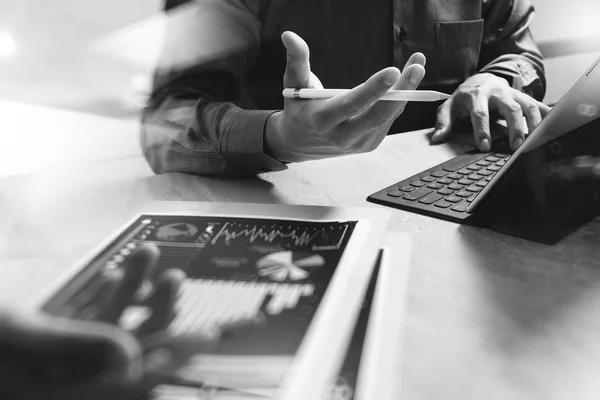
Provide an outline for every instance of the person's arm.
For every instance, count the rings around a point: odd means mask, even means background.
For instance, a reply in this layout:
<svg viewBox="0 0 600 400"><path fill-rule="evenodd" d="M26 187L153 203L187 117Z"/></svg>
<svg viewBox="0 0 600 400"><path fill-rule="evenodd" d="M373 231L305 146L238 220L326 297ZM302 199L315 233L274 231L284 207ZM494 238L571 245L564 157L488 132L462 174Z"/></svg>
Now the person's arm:
<svg viewBox="0 0 600 400"><path fill-rule="evenodd" d="M397 68L389 67L377 72L347 93L324 100L285 99L283 111L253 110L242 83L256 56L260 42L260 18L269 2L261 0L203 0L175 8L169 22L167 41L155 83L155 88L144 116L142 143L145 155L155 172L179 172L208 175L251 174L284 169L287 162L299 162L373 151L382 141L394 120L403 112L406 102L379 102L380 98L391 89L412 90L417 88L425 74L425 59L421 53L413 53L401 74ZM293 32L284 32L281 38L287 52L286 69L283 78L284 87L305 88L324 88L310 68L308 44Z"/></svg>
<svg viewBox="0 0 600 400"><path fill-rule="evenodd" d="M483 17L485 21L482 46L479 63L479 73L491 73L507 80L512 87L525 93L540 101L544 98L546 87L545 74L542 56L533 38L529 29L534 16L534 9L529 0L483 0Z"/></svg>
<svg viewBox="0 0 600 400"><path fill-rule="evenodd" d="M490 151L492 142L490 130L490 112L497 112L507 122L511 147L514 151L524 142L526 130L531 132L549 112L549 107L541 102L544 96L546 86L542 56L530 33L529 28L535 11L528 0L483 0L482 16L484 20L484 27L478 72L467 79L457 88L452 97L439 107L436 125L431 140L436 143L446 140L451 134L453 125L456 120L463 117L470 117L476 145L481 151ZM522 123L525 115L526 124Z"/></svg>
<svg viewBox="0 0 600 400"><path fill-rule="evenodd" d="M253 63L259 47L261 23L257 17L262 2L250 0L207 0L200 2L193 1L169 11L167 33L155 79L153 92L144 113L141 138L144 154L155 173L176 172L210 175L253 174L284 169L285 165L266 155L263 150L265 123L274 110L252 110L250 105L245 110L244 76Z"/></svg>

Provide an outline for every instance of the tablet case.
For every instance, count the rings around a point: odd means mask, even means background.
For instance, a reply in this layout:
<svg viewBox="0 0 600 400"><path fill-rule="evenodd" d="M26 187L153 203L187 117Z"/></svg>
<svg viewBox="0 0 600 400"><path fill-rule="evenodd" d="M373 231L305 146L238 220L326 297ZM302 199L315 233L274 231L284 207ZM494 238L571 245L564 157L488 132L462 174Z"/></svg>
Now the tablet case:
<svg viewBox="0 0 600 400"><path fill-rule="evenodd" d="M587 124L529 152L522 154L508 173L497 182L489 197L465 223L490 228L499 232L547 244L554 244L600 213L600 117Z"/></svg>

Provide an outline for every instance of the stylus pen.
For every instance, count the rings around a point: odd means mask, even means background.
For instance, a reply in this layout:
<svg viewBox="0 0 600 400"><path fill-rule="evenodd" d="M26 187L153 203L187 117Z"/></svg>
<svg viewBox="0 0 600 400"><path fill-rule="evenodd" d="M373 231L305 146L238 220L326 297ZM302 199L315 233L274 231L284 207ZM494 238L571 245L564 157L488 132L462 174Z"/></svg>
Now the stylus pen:
<svg viewBox="0 0 600 400"><path fill-rule="evenodd" d="M379 100L394 101L432 102L449 99L451 96L447 94L435 91L425 90L390 90L382 96ZM287 88L283 90L283 95L285 98L306 99L326 99L341 94L349 93L350 89L301 89Z"/></svg>
<svg viewBox="0 0 600 400"><path fill-rule="evenodd" d="M201 381L193 380L170 375L159 375L162 377L161 384L184 387L211 390L211 389L221 393L226 392L255 398L260 399L272 399L266 396L254 393L249 392L242 390L219 386L214 386Z"/></svg>

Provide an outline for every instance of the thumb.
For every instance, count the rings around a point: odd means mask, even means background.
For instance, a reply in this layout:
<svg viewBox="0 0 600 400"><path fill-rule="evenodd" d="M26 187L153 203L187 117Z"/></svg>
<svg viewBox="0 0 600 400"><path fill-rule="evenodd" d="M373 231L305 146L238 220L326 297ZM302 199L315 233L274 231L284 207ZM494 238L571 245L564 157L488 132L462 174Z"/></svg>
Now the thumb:
<svg viewBox="0 0 600 400"><path fill-rule="evenodd" d="M432 143L440 143L446 140L450 134L452 127L453 122L451 113L452 103L452 99L447 99L438 109L436 123L431 139Z"/></svg>
<svg viewBox="0 0 600 400"><path fill-rule="evenodd" d="M310 65L309 58L310 54L308 45L301 37L294 33L286 30L281 37L283 43L287 51L287 62L284 77L284 88L308 87L310 82Z"/></svg>

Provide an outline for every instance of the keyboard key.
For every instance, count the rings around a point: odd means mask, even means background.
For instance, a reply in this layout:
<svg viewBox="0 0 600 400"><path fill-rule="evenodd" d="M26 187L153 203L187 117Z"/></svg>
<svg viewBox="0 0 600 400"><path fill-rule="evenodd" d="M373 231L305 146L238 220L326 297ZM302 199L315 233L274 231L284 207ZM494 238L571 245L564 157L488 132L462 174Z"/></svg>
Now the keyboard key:
<svg viewBox="0 0 600 400"><path fill-rule="evenodd" d="M418 180L416 181L414 181L409 184L412 186L417 187L421 187L426 185L426 183Z"/></svg>
<svg viewBox="0 0 600 400"><path fill-rule="evenodd" d="M478 171L482 169L482 167L477 165L471 165L466 168L472 171Z"/></svg>
<svg viewBox="0 0 600 400"><path fill-rule="evenodd" d="M496 172L500 170L501 168L501 167L494 165L492 165L488 167L487 166L487 170Z"/></svg>
<svg viewBox="0 0 600 400"><path fill-rule="evenodd" d="M480 175L475 173L468 176L467 178L473 181L478 181L484 179L484 177Z"/></svg>
<svg viewBox="0 0 600 400"><path fill-rule="evenodd" d="M446 189L442 189L437 192L440 194L446 196L446 195L450 195L454 193L452 190Z"/></svg>
<svg viewBox="0 0 600 400"><path fill-rule="evenodd" d="M442 178L437 181L437 182L444 185L448 185L454 183L454 181L447 178Z"/></svg>
<svg viewBox="0 0 600 400"><path fill-rule="evenodd" d="M453 184L448 186L449 189L453 190L457 191L455 190L460 190L464 188L464 187L465 186L461 185L455 183Z"/></svg>
<svg viewBox="0 0 600 400"><path fill-rule="evenodd" d="M463 176L459 174L455 173L453 173L449 175L446 177L450 179L457 180L462 179Z"/></svg>
<svg viewBox="0 0 600 400"><path fill-rule="evenodd" d="M493 176L488 176L490 177L486 177L485 180L489 182L490 181L495 177Z"/></svg>
<svg viewBox="0 0 600 400"><path fill-rule="evenodd" d="M476 185L483 188L483 187L487 186L488 182L487 180L484 180L477 182Z"/></svg>
<svg viewBox="0 0 600 400"><path fill-rule="evenodd" d="M503 159L507 159L511 156L508 154L498 153L494 153L496 154L493 154L493 156Z"/></svg>
<svg viewBox="0 0 600 400"><path fill-rule="evenodd" d="M491 165L491 162L490 162L483 160L476 163L476 164L483 167L487 167L487 166Z"/></svg>
<svg viewBox="0 0 600 400"><path fill-rule="evenodd" d="M405 195L406 193L402 191L398 190L394 190L394 191L387 192L388 196L395 197L401 197Z"/></svg>
<svg viewBox="0 0 600 400"><path fill-rule="evenodd" d="M463 198L453 195L451 196L447 196L445 200L452 203L457 203L462 201L463 199Z"/></svg>
<svg viewBox="0 0 600 400"><path fill-rule="evenodd" d="M494 163L501 160L499 159L501 158L493 157L495 156L490 156L484 159L487 161L494 162Z"/></svg>
<svg viewBox="0 0 600 400"><path fill-rule="evenodd" d="M476 186L471 186L466 188L466 190L470 192L477 193L481 191L482 189L481 187L474 185Z"/></svg>
<svg viewBox="0 0 600 400"><path fill-rule="evenodd" d="M464 168L466 169L462 169L456 172L459 174L464 175L469 175L473 173L471 170Z"/></svg>
<svg viewBox="0 0 600 400"><path fill-rule="evenodd" d="M456 194L456 195L463 198L467 198L472 196L473 194L473 193L466 191L461 191L457 193Z"/></svg>
<svg viewBox="0 0 600 400"><path fill-rule="evenodd" d="M474 196L472 197L467 199L467 202L470 203L474 200L476 196Z"/></svg>
<svg viewBox="0 0 600 400"><path fill-rule="evenodd" d="M464 212L467 210L469 203L467 202L463 202L459 204L458 204L451 208L451 210L459 212Z"/></svg>
<svg viewBox="0 0 600 400"><path fill-rule="evenodd" d="M416 187L408 185L407 185L400 187L399 190L406 192L410 192L416 190Z"/></svg>
<svg viewBox="0 0 600 400"><path fill-rule="evenodd" d="M410 201L414 201L419 199L433 192L433 190L429 188L425 187L424 187L419 188L419 189L405 195L405 196L402 198Z"/></svg>
<svg viewBox="0 0 600 400"><path fill-rule="evenodd" d="M438 171L431 173L432 176L437 178L441 178L449 174L449 172L443 170L439 170L441 171Z"/></svg>
<svg viewBox="0 0 600 400"><path fill-rule="evenodd" d="M474 181L464 178L458 181L458 183L462 185L466 185L464 186L470 185L474 183Z"/></svg>
<svg viewBox="0 0 600 400"><path fill-rule="evenodd" d="M426 187L436 190L440 189L444 187L445 186L436 182L430 184Z"/></svg>
<svg viewBox="0 0 600 400"><path fill-rule="evenodd" d="M448 202L444 200L443 200L436 202L434 205L437 207L443 208L447 208L453 205L455 203Z"/></svg>
<svg viewBox="0 0 600 400"><path fill-rule="evenodd" d="M432 204L444 198L444 196L439 194L433 193L432 193L420 199L419 202L425 204Z"/></svg>
<svg viewBox="0 0 600 400"><path fill-rule="evenodd" d="M420 178L421 181L429 183L431 182L435 182L436 180L437 179L431 176L427 176L425 177Z"/></svg>
<svg viewBox="0 0 600 400"><path fill-rule="evenodd" d="M504 166L506 163L506 161L502 160L499 161L495 164L500 167Z"/></svg>
<svg viewBox="0 0 600 400"><path fill-rule="evenodd" d="M442 169L448 172L454 172L459 170L467 166L484 158L487 154L478 153L473 154L464 154L449 161L443 165Z"/></svg>
<svg viewBox="0 0 600 400"><path fill-rule="evenodd" d="M489 176L494 174L494 172L490 171L486 170L488 169L484 169L477 172L480 175L485 176Z"/></svg>

